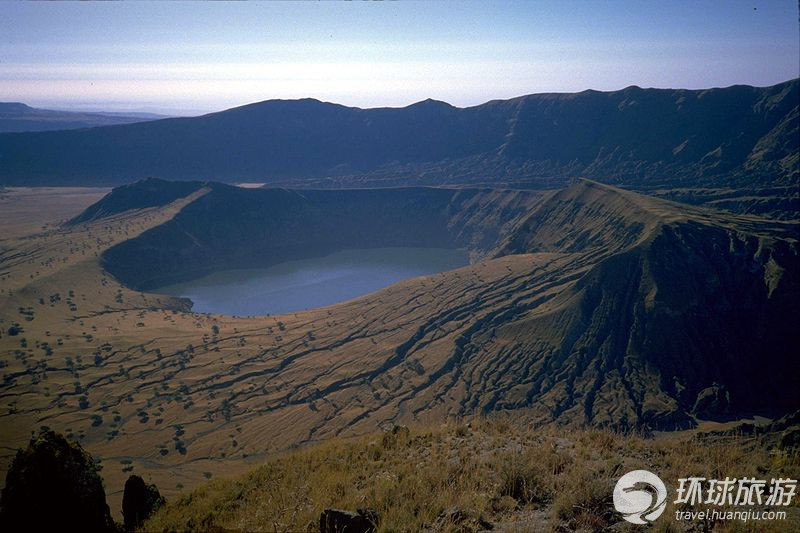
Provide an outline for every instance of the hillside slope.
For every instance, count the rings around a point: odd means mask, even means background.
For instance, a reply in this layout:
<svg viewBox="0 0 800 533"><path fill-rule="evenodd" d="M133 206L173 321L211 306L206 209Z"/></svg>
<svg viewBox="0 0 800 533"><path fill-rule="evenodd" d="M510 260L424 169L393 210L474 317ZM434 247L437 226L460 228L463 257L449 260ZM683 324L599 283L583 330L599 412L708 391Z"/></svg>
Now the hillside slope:
<svg viewBox="0 0 800 533"><path fill-rule="evenodd" d="M172 119L82 131L0 134L0 184L121 184L146 176L175 179L288 182L297 187L475 184L560 187L574 176L587 176L609 183L642 186L747 186L789 185L798 180L798 79L770 87L735 86L723 89L685 90L628 88L612 92L585 91L573 94L537 94L460 109L432 99L403 108L356 109L312 100L266 101L200 117Z"/></svg>
<svg viewBox="0 0 800 533"><path fill-rule="evenodd" d="M498 329L522 360L535 361L525 377L518 374L518 379L533 385L525 398L516 399L512 406L519 406L536 398L543 415L595 424L676 428L692 423L687 415L719 418L756 412L782 413L800 401L787 375L796 364L792 351L793 328L790 317L798 307L792 300L800 293L796 272L800 271L796 226L744 220L715 220L698 211L590 184L557 194L521 225L502 253L559 250L593 258L593 264L577 282L542 308ZM549 335L557 341L542 347L539 340ZM561 383L553 383L553 375L559 376Z"/></svg>
<svg viewBox="0 0 800 533"><path fill-rule="evenodd" d="M747 477L756 469L770 477L796 477L800 471L800 457L790 449L778 449L766 438L694 438L690 435L667 439L650 439L595 430L581 431L526 426L511 417L457 421L426 428L397 428L355 439L339 439L272 457L243 476L216 478L184 496L169 502L143 528L149 531L223 530L228 531L316 531L323 509L373 509L380 531L445 531L474 532L490 530L505 533L544 531L625 531L626 524L611 502L613 487L622 473L639 468L655 472L666 482L669 492L665 513L655 526L671 531L697 531L697 523L675 521L675 480L690 475L711 479L723 472L735 478ZM800 528L800 506L794 502L783 520L761 521L756 530L782 532ZM702 523L706 531L741 531L739 525L729 521Z"/></svg>
<svg viewBox="0 0 800 533"><path fill-rule="evenodd" d="M244 190L214 183L186 184L187 191L151 180L114 192L89 210L80 222L17 240L4 240L0 252L0 349L2 365L3 449L11 450L27 442L31 429L45 425L76 438L106 465L103 474L110 486L121 486L131 470L149 475L169 497L209 475L240 472L264 458L299 443L370 432L387 423L436 423L449 417L500 411L531 422L652 430L692 427L701 419L723 420L740 415L775 415L800 408L796 385L796 332L792 320L800 310L797 224L729 214L669 202L585 180L554 193L416 188L374 191ZM372 245L389 222L396 227L386 240L423 234L473 251L473 264L457 270L406 280L361 298L318 309L268 317L237 317L189 312L186 301L133 289L119 282L145 285L177 268L180 275L197 275L191 261L262 253L301 236L307 245ZM290 256L308 251L289 247L281 250ZM116 270L131 260L139 269ZM366 197L378 208L364 208ZM213 268L231 266L222 259ZM10 452L0 456L6 468Z"/></svg>
<svg viewBox="0 0 800 533"><path fill-rule="evenodd" d="M779 414L797 406L799 396L792 391L792 339L800 263L795 225L756 219L711 216L707 211L671 203L585 180L544 198L524 192L433 189L326 191L247 190L217 185L164 224L109 249L103 256L104 268L129 286L148 289L173 278L198 276L211 270L277 262L353 247L408 246L469 247L481 266L487 257L517 261L518 273L466 288L458 271L444 274L439 297L452 303L422 307L416 332L379 366L332 382L314 377L305 386L353 399L351 389L363 389L359 376L370 376L371 388L395 381L392 394L376 406L368 402L349 425L377 412L394 412L406 417L444 408L450 415L499 409L532 409L543 419L625 427L672 429L692 425L691 415L720 417L757 412ZM403 312L403 304L377 307L376 313ZM424 288L409 282L407 289L418 295ZM408 366L422 369L419 377L407 372ZM768 398L762 391L775 386ZM301 398L315 396L297 390ZM483 270L474 265L472 276Z"/></svg>

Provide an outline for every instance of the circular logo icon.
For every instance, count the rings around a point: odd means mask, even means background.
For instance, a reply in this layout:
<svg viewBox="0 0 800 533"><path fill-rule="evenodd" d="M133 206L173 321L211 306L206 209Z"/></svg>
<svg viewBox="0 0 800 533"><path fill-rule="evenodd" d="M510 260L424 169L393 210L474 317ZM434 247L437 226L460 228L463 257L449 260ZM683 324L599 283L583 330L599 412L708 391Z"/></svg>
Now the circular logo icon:
<svg viewBox="0 0 800 533"><path fill-rule="evenodd" d="M654 521L664 512L667 496L667 490L661 479L651 472L643 470L634 470L621 477L614 488L613 495L613 500L616 510L621 513L626 521L637 524L644 524Z"/></svg>

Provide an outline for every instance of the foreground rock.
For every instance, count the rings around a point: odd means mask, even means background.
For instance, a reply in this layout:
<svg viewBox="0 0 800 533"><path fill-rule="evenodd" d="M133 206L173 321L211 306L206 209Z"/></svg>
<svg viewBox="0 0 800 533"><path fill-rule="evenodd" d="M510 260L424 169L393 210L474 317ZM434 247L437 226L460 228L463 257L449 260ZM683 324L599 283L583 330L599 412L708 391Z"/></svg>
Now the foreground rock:
<svg viewBox="0 0 800 533"><path fill-rule="evenodd" d="M369 509L359 509L355 512L337 509L325 509L320 516L320 533L374 533L377 529L379 520L376 511Z"/></svg>
<svg viewBox="0 0 800 533"><path fill-rule="evenodd" d="M143 522L165 503L164 499L160 494L156 486L152 484L147 485L140 476L135 475L131 475L125 484L123 500L122 504L124 520L124 526L126 531L132 531L140 527Z"/></svg>

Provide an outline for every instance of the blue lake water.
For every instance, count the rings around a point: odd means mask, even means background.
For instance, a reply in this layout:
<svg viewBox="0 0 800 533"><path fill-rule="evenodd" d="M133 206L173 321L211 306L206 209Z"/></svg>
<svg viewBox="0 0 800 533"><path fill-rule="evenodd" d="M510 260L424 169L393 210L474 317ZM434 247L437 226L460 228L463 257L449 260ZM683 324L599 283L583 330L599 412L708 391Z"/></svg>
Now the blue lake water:
<svg viewBox="0 0 800 533"><path fill-rule="evenodd" d="M189 281L158 288L157 292L191 299L194 303L193 311L245 316L287 313L323 306L352 299L408 278L459 268L469 263L467 252L463 250L428 248L382 248L380 249L346 250L323 257L287 262L261 269L245 269L221 271Z"/></svg>

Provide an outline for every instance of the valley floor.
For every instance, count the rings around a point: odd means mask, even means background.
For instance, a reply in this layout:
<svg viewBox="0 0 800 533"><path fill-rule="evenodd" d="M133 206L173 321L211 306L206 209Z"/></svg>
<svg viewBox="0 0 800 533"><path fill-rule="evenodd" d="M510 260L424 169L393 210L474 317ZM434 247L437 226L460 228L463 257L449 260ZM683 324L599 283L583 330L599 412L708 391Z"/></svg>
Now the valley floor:
<svg viewBox="0 0 800 533"><path fill-rule="evenodd" d="M90 187L0 187L0 226L2 233L0 240L20 237L55 227L76 215L93 203L99 200L110 191L110 188Z"/></svg>

